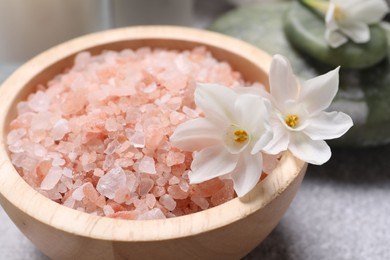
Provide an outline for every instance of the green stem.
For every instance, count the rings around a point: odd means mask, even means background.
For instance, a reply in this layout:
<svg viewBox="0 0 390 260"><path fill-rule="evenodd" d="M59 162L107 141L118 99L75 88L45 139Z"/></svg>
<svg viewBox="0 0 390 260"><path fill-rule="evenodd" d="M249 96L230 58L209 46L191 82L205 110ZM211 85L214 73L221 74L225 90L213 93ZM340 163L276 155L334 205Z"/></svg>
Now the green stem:
<svg viewBox="0 0 390 260"><path fill-rule="evenodd" d="M329 1L323 0L299 0L301 3L322 17L325 17L327 11L329 6Z"/></svg>

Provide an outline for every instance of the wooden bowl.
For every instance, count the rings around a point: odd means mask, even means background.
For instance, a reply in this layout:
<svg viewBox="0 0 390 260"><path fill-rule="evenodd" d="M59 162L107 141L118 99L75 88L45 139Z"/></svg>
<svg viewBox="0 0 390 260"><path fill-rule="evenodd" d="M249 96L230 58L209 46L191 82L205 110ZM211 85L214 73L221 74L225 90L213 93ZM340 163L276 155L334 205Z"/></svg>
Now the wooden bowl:
<svg viewBox="0 0 390 260"><path fill-rule="evenodd" d="M9 123L16 115L16 105L18 101L25 99L38 83L44 83L71 66L76 53L87 50L97 54L106 49L117 50L146 46L181 50L203 45L207 47L217 59L227 61L249 81L259 81L267 85L268 80L267 73L270 65L271 57L260 50L236 39L210 32L186 28L159 26L147 26L118 29L84 36L55 47L39 55L25 64L6 80L0 89L0 201L5 211L22 232L44 253L53 259L238 259L244 256L259 244L272 230L277 224L290 204L298 189L305 172L307 164L286 153L273 173L255 187L249 194L242 198L236 198L219 206L194 214L162 220L122 220L96 216L74 210L58 204L38 193L22 179L11 163L6 144Z"/></svg>

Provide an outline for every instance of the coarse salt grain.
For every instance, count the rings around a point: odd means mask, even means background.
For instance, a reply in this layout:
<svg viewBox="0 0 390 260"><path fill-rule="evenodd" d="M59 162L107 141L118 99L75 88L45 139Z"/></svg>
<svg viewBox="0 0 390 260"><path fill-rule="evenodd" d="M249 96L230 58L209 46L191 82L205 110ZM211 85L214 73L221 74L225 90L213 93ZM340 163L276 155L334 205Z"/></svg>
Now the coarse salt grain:
<svg viewBox="0 0 390 260"><path fill-rule="evenodd" d="M81 186L75 189L72 193L72 198L77 201L81 201L85 196L84 191L84 187L89 183L86 183Z"/></svg>
<svg viewBox="0 0 390 260"><path fill-rule="evenodd" d="M158 208L155 208L145 212L138 217L137 219L139 220L143 220L160 219L165 219L166 217L162 211Z"/></svg>
<svg viewBox="0 0 390 260"><path fill-rule="evenodd" d="M62 169L59 167L52 167L48 172L44 179L43 180L40 187L43 190L50 190L54 188L56 186L60 179L62 175Z"/></svg>
<svg viewBox="0 0 390 260"><path fill-rule="evenodd" d="M159 201L167 210L171 211L175 209L176 205L176 201L169 195L165 194L160 197Z"/></svg>
<svg viewBox="0 0 390 260"><path fill-rule="evenodd" d="M155 174L156 172L154 159L148 156L144 156L140 162L139 167L140 172L151 174Z"/></svg>
<svg viewBox="0 0 390 260"><path fill-rule="evenodd" d="M110 199L114 199L116 191L124 185L125 185L126 181L126 177L125 173L122 168L118 167L116 167L112 169L99 179L98 183L97 183L96 187L100 194L104 195L105 196Z"/></svg>
<svg viewBox="0 0 390 260"><path fill-rule="evenodd" d="M204 47L199 47L192 50L180 52L146 48L135 50L124 50L120 52L106 51L94 57L88 52L82 52L76 56L74 66L52 80L45 86L39 85L36 93L30 95L26 101L22 101L16 106L18 115L11 123L7 138L7 142L12 162L26 182L49 198L60 202L65 206L96 215L127 219L158 219L192 213L224 202L234 197L232 182L216 179L200 184L189 185L188 174L192 159L192 154L178 150L170 144L169 137L180 123L200 116L193 99L196 82L224 84L231 87L244 86L244 82L238 73L233 71L227 63L216 61ZM271 172L279 159L279 155L271 158L266 170Z"/></svg>
<svg viewBox="0 0 390 260"><path fill-rule="evenodd" d="M50 133L51 136L55 141L63 139L63 138L69 131L68 121L64 119L61 118L54 124L52 129Z"/></svg>

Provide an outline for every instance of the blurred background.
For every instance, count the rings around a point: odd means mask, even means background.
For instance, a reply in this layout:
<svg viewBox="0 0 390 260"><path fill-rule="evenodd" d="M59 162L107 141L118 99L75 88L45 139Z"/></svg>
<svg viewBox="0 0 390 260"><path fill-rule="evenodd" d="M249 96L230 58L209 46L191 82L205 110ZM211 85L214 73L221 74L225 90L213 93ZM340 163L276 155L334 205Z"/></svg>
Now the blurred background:
<svg viewBox="0 0 390 260"><path fill-rule="evenodd" d="M381 260L390 259L390 170L390 163L388 159L390 148L387 144L373 147L347 148L333 148L333 155L331 160L323 166L310 166L299 193L281 222L266 240L244 259L248 260L260 259L275 260L333 260L337 259L372 260ZM106 29L133 25L156 24L188 26L207 29L213 21L222 15L248 4L261 3L287 2L289 0L29 0L0 0L0 84L14 70L24 62L41 52L53 46L78 36ZM0 259L19 260L40 260L47 259L19 232L0 207Z"/></svg>

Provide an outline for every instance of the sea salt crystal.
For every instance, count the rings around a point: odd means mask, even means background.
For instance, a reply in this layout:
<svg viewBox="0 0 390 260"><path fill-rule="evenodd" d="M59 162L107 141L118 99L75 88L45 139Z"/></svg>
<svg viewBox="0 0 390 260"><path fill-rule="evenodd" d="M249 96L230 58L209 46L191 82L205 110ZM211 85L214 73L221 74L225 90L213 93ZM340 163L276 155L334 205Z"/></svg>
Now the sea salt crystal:
<svg viewBox="0 0 390 260"><path fill-rule="evenodd" d="M172 125L176 125L183 121L184 120L186 116L183 114L176 111L174 111L170 113L170 121Z"/></svg>
<svg viewBox="0 0 390 260"><path fill-rule="evenodd" d="M145 220L160 219L164 219L166 218L164 214L161 210L162 209L156 208L154 208L150 210L138 216L140 217L136 218L139 220Z"/></svg>
<svg viewBox="0 0 390 260"><path fill-rule="evenodd" d="M69 160L73 161L77 158L77 154L74 152L70 152L68 155Z"/></svg>
<svg viewBox="0 0 390 260"><path fill-rule="evenodd" d="M164 104L170 100L171 96L172 95L168 93L166 94L165 95L161 97L159 101L163 104Z"/></svg>
<svg viewBox="0 0 390 260"><path fill-rule="evenodd" d="M99 180L96 186L96 188L100 194L104 195L105 196L110 199L112 199L115 197L115 193L117 189L121 188L126 182L126 175L122 168L118 167L115 167L108 172L102 177Z"/></svg>
<svg viewBox="0 0 390 260"><path fill-rule="evenodd" d="M183 54L179 54L181 55L178 55L174 61L175 61L176 68L182 73L185 74L189 74L191 71L192 67L190 62L189 61L187 56Z"/></svg>
<svg viewBox="0 0 390 260"><path fill-rule="evenodd" d="M81 201L85 196L84 192L84 188L85 186L90 184L89 182L87 183L85 183L81 186L75 189L72 193L72 198L77 201Z"/></svg>
<svg viewBox="0 0 390 260"><path fill-rule="evenodd" d="M32 95L30 99L28 101L28 105L30 109L36 112L42 112L47 111L50 104L50 100L46 93L42 91L38 91L33 95Z"/></svg>
<svg viewBox="0 0 390 260"><path fill-rule="evenodd" d="M13 154L12 159L12 163L18 167L24 168L23 169L24 171L29 172L33 172L36 167L38 166L39 162L38 160L34 158L23 152L21 153Z"/></svg>
<svg viewBox="0 0 390 260"><path fill-rule="evenodd" d="M155 196L152 194L147 194L145 200L146 205L150 208L153 208L155 206L156 202L157 201Z"/></svg>
<svg viewBox="0 0 390 260"><path fill-rule="evenodd" d="M120 147L117 147L115 151L119 154L124 153L129 147L130 149L131 143L128 141L126 141L122 143L118 146Z"/></svg>
<svg viewBox="0 0 390 260"><path fill-rule="evenodd" d="M139 170L144 173L153 174L157 173L156 172L154 159L148 156L144 156L141 161L139 165Z"/></svg>
<svg viewBox="0 0 390 260"><path fill-rule="evenodd" d="M170 186L171 185L174 185L180 183L180 179L176 176L172 176L169 181Z"/></svg>
<svg viewBox="0 0 390 260"><path fill-rule="evenodd" d="M93 175L97 177L102 177L104 175L104 171L98 168L95 168L93 172Z"/></svg>
<svg viewBox="0 0 390 260"><path fill-rule="evenodd" d="M218 191L214 193L211 197L211 203L215 206L219 205L228 201L232 199L234 196L233 182L230 180L223 180L224 184L224 187Z"/></svg>
<svg viewBox="0 0 390 260"><path fill-rule="evenodd" d="M65 119L61 118L55 123L50 133L51 136L55 141L63 139L64 137L69 131L68 121Z"/></svg>
<svg viewBox="0 0 390 260"><path fill-rule="evenodd" d="M130 138L129 140L130 144L134 146L136 148L144 148L145 146L145 138L144 133L140 131L136 131Z"/></svg>
<svg viewBox="0 0 390 260"><path fill-rule="evenodd" d="M10 131L7 136L7 144L10 145L14 145L15 142L21 142L21 140L20 139L25 136L27 132L25 128L19 128Z"/></svg>
<svg viewBox="0 0 390 260"><path fill-rule="evenodd" d="M63 172L63 175L60 180L67 188L67 191L63 193L67 193L69 190L73 189L73 182L72 178L66 177L64 174Z"/></svg>
<svg viewBox="0 0 390 260"><path fill-rule="evenodd" d="M17 112L19 115L22 114L27 113L32 111L28 104L28 102L27 102L22 101L17 104Z"/></svg>
<svg viewBox="0 0 390 260"><path fill-rule="evenodd" d="M116 190L115 194L114 201L120 204L125 202L126 201L130 198L130 192L128 188L124 186Z"/></svg>
<svg viewBox="0 0 390 260"><path fill-rule="evenodd" d="M65 160L63 158L59 157L54 157L52 163L53 166L63 166L65 164Z"/></svg>
<svg viewBox="0 0 390 260"><path fill-rule="evenodd" d="M164 187L158 186L154 186L154 188L152 190L152 194L156 197L160 197L166 193L166 189Z"/></svg>
<svg viewBox="0 0 390 260"><path fill-rule="evenodd" d="M119 146L119 142L116 140L111 141L113 142L108 143L107 147L104 152L106 154L113 154L118 147Z"/></svg>
<svg viewBox="0 0 390 260"><path fill-rule="evenodd" d="M103 207L103 211L106 217L107 216L114 214L115 212L110 205L106 205Z"/></svg>
<svg viewBox="0 0 390 260"><path fill-rule="evenodd" d="M34 155L38 158L42 158L47 154L47 150L43 145L39 144L35 144L33 145L33 149ZM57 164L56 166L58 166Z"/></svg>
<svg viewBox="0 0 390 260"><path fill-rule="evenodd" d="M62 181L58 183L56 189L57 192L62 193L66 193L67 189L67 187Z"/></svg>
<svg viewBox="0 0 390 260"><path fill-rule="evenodd" d="M54 188L56 186L60 179L62 175L63 170L59 167L52 167L48 172L41 184L40 187L43 190L50 190Z"/></svg>
<svg viewBox="0 0 390 260"><path fill-rule="evenodd" d="M192 119L195 118L199 117L199 113L197 111L186 106L183 106L182 110L184 114L185 114L190 118Z"/></svg>
<svg viewBox="0 0 390 260"><path fill-rule="evenodd" d="M152 83L147 86L143 90L144 93L150 93L154 92L157 88L157 84L154 82Z"/></svg>
<svg viewBox="0 0 390 260"><path fill-rule="evenodd" d="M117 123L115 119L110 118L106 121L105 126L106 130L110 132L113 132L118 130L120 126Z"/></svg>
<svg viewBox="0 0 390 260"><path fill-rule="evenodd" d="M130 174L126 174L126 186L132 193L135 192L139 184L139 178L133 173L128 173Z"/></svg>
<svg viewBox="0 0 390 260"><path fill-rule="evenodd" d="M167 179L163 177L160 177L156 179L155 183L159 186L165 186L166 182L167 184Z"/></svg>
<svg viewBox="0 0 390 260"><path fill-rule="evenodd" d="M173 197L171 198L178 199L186 199L188 196L189 195L188 192L184 192L178 185L173 185L168 187L168 193Z"/></svg>
<svg viewBox="0 0 390 260"><path fill-rule="evenodd" d="M135 207L137 212L143 213L144 212L148 211L149 209L146 203L144 198L140 199L135 199L133 204Z"/></svg>
<svg viewBox="0 0 390 260"><path fill-rule="evenodd" d="M177 152L169 151L166 158L166 162L167 166L171 166L183 163L185 159L185 155L183 153L179 152Z"/></svg>
<svg viewBox="0 0 390 260"><path fill-rule="evenodd" d="M187 192L189 190L190 186L188 182L184 181L184 179L182 179L179 184L180 189L185 192Z"/></svg>
<svg viewBox="0 0 390 260"><path fill-rule="evenodd" d="M73 177L73 173L72 169L65 167L63 170L63 175L69 178L72 178Z"/></svg>
<svg viewBox="0 0 390 260"><path fill-rule="evenodd" d="M77 54L75 58L75 68L76 70L80 70L84 68L89 64L87 63L91 60L91 56L90 52L81 52Z"/></svg>
<svg viewBox="0 0 390 260"><path fill-rule="evenodd" d="M167 105L170 109L175 111L179 109L181 107L182 103L182 98L180 97L173 97L171 98L167 101Z"/></svg>
<svg viewBox="0 0 390 260"><path fill-rule="evenodd" d="M62 198L62 197L61 193L55 190L49 190L45 193L48 195L46 195L49 199L54 200L58 200Z"/></svg>
<svg viewBox="0 0 390 260"><path fill-rule="evenodd" d="M191 200L198 206L202 209L204 210L209 208L209 203L206 198L200 197L191 197Z"/></svg>
<svg viewBox="0 0 390 260"><path fill-rule="evenodd" d="M138 188L138 193L140 196L144 196L148 194L151 189L152 189L154 185L154 181L152 179L148 178L141 178Z"/></svg>
<svg viewBox="0 0 390 260"><path fill-rule="evenodd" d="M138 152L134 154L134 159L138 160L144 157L143 156L144 154L142 152Z"/></svg>
<svg viewBox="0 0 390 260"><path fill-rule="evenodd" d="M16 140L18 141L11 142L13 143L9 145L8 148L11 151L9 152L16 153L21 153L25 151L23 146L24 144L25 143L21 140Z"/></svg>
<svg viewBox="0 0 390 260"><path fill-rule="evenodd" d="M48 130L52 128L52 125L49 119L51 118L52 114L48 112L43 111L36 114L35 115L32 119L31 124L31 129L34 130Z"/></svg>
<svg viewBox="0 0 390 260"><path fill-rule="evenodd" d="M75 201L71 196L67 198L63 203L63 205L69 208L73 208L75 204Z"/></svg>
<svg viewBox="0 0 390 260"><path fill-rule="evenodd" d="M160 197L159 201L163 207L164 206L167 210L171 211L174 210L176 206L176 201L172 198L173 197L167 194L165 194Z"/></svg>
<svg viewBox="0 0 390 260"><path fill-rule="evenodd" d="M104 160L102 169L105 171L106 171L111 167L112 167L115 161L115 157L114 156L109 154L109 155L106 156Z"/></svg>

